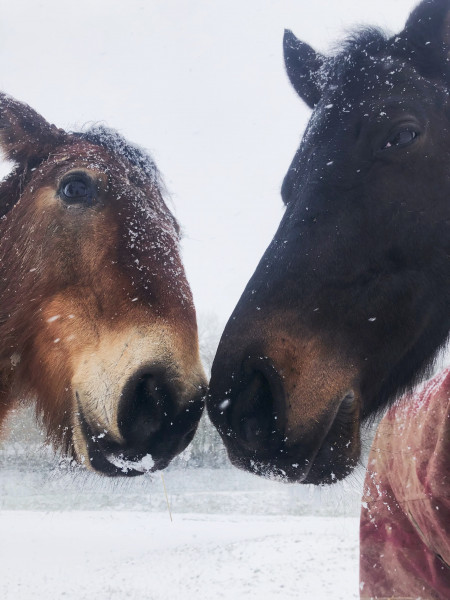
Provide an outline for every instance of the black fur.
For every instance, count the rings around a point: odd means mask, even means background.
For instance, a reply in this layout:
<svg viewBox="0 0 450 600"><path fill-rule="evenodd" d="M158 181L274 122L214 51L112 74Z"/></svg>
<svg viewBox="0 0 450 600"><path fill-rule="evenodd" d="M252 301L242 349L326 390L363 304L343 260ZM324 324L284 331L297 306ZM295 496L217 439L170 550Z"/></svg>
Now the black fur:
<svg viewBox="0 0 450 600"><path fill-rule="evenodd" d="M438 350L445 344L450 330L450 123L448 56L450 1L426 0L414 11L401 34L390 37L375 29L361 29L342 43L338 52L327 58L315 56L311 48L287 38L287 70L297 92L314 110L302 141L283 182L282 196L287 208L278 230L249 282L225 330L212 369L209 411L224 440L233 461L247 469L262 471L261 464L284 470L290 479L313 482L330 481L331 473L343 478L351 468L343 432L323 417L328 402L331 415L336 405L334 398L303 398L301 388L310 389L311 370L317 380L338 377L347 366L353 374L346 384L360 406L353 413L353 423L374 415L428 373ZM258 391L253 405L245 395L246 410L240 415L239 405L249 384L248 356L260 357L278 373L278 384L267 365L264 375L271 393ZM270 412L289 415L292 403L298 405L295 424L278 419L270 438L259 433ZM306 354L312 342L329 358L317 366ZM326 439L340 445L340 453L326 455L323 443L324 427L330 427ZM303 59L307 62L300 85L291 68ZM241 422L251 414L254 438ZM230 411L219 410L224 397L230 401ZM320 65L307 82L306 74L315 63ZM284 336L289 342L290 361L282 343ZM295 443L285 443L292 431L303 431L294 435ZM320 419L314 415L315 406L323 406ZM305 465L295 472L290 466L293 462ZM295 382L289 372L299 373ZM291 55L297 49L297 62ZM298 415L305 411L304 422Z"/></svg>

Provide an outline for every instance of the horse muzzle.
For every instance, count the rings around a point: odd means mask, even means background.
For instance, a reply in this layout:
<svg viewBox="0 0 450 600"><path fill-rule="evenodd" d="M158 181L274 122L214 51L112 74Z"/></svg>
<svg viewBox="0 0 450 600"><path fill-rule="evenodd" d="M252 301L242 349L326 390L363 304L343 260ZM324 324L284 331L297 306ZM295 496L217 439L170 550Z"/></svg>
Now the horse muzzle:
<svg viewBox="0 0 450 600"><path fill-rule="evenodd" d="M75 398L77 406L73 440L76 457L86 467L109 476L136 476L146 472L164 469L174 457L186 448L194 436L204 405L205 386L203 379L190 386L189 394L171 381L167 373L159 368L141 369L132 375L118 394L93 402L92 395L87 391L75 390Z"/></svg>
<svg viewBox="0 0 450 600"><path fill-rule="evenodd" d="M325 389L316 391L314 395L320 400L311 397L311 384L305 381L306 375L290 377L286 372L282 373L266 355L246 358L238 368L222 370L220 365L213 370L207 404L209 416L221 435L232 463L239 468L264 476L280 478L286 481L305 483L332 483L347 476L357 463L360 452L359 428L360 424L360 400L352 388L343 385L326 393Z"/></svg>

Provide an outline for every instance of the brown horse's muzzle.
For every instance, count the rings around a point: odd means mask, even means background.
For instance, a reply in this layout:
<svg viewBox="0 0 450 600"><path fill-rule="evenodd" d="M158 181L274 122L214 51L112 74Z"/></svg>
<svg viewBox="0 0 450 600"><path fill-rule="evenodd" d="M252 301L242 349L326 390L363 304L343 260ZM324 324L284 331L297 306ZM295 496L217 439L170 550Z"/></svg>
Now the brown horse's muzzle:
<svg viewBox="0 0 450 600"><path fill-rule="evenodd" d="M73 430L73 441L74 451L79 461L92 469L111 476L120 475L132 476L165 468L176 455L186 448L194 436L203 408L206 384L202 368L195 352L183 352L183 342L168 332L162 336L148 330L132 330L115 337L115 344L110 344L106 335L104 341L96 347L95 352L86 352L79 362L72 384L74 399L76 406ZM150 356L158 358L148 362Z"/></svg>
<svg viewBox="0 0 450 600"><path fill-rule="evenodd" d="M120 475L131 476L139 475L145 472L164 469L174 457L185 449L193 438L203 409L205 388L200 384L196 394L180 406L177 392L168 381L165 373L148 370L136 373L125 386L120 398L117 424L119 435L111 433L106 429L91 423L79 407L80 424L85 442L91 468L104 474L112 476Z"/></svg>
<svg viewBox="0 0 450 600"><path fill-rule="evenodd" d="M330 483L346 476L356 464L360 451L359 431L360 417L360 404L351 370L324 356L317 344L311 343L301 351L299 345L292 344L288 337L279 337L258 351L255 342L241 360L231 364L226 347L220 348L214 363L207 404L209 416L220 433L227 448L231 462L236 466L261 475L278 476L289 481L308 483Z"/></svg>

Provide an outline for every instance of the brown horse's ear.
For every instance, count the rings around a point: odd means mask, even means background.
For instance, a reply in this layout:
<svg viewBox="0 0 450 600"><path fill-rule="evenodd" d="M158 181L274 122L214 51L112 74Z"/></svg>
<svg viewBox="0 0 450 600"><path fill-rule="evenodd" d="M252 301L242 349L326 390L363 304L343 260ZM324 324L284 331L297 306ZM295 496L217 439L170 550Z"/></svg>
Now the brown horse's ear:
<svg viewBox="0 0 450 600"><path fill-rule="evenodd" d="M411 62L423 76L431 79L438 78L449 80L450 72L450 0L423 0L413 11L406 23L404 30L391 40L397 53Z"/></svg>
<svg viewBox="0 0 450 600"><path fill-rule="evenodd" d="M307 44L301 41L289 30L285 30L283 41L284 59L287 73L292 84L298 95L312 108L319 102L322 93L319 83L319 71L323 63L323 57Z"/></svg>
<svg viewBox="0 0 450 600"><path fill-rule="evenodd" d="M49 123L29 106L16 100L5 94L0 93L0 147L6 158L18 162L28 161L30 158L48 156L54 147L56 142L60 144L66 134Z"/></svg>

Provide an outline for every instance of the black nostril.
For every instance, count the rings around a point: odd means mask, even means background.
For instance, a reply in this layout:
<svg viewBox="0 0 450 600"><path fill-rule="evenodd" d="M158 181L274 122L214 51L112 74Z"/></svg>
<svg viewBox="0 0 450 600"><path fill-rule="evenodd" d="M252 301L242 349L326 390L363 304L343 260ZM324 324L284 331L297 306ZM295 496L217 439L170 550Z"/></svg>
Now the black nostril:
<svg viewBox="0 0 450 600"><path fill-rule="evenodd" d="M232 413L232 426L241 442L251 450L270 450L274 444L278 445L280 436L280 430L279 415L275 407L275 400L271 384L265 374L260 371L254 371L236 399L236 403Z"/></svg>
<svg viewBox="0 0 450 600"><path fill-rule="evenodd" d="M154 375L141 375L135 383L124 391L122 404L119 417L119 428L128 445L135 447L146 445L150 438L160 430L163 422L166 418L170 399L164 387Z"/></svg>

